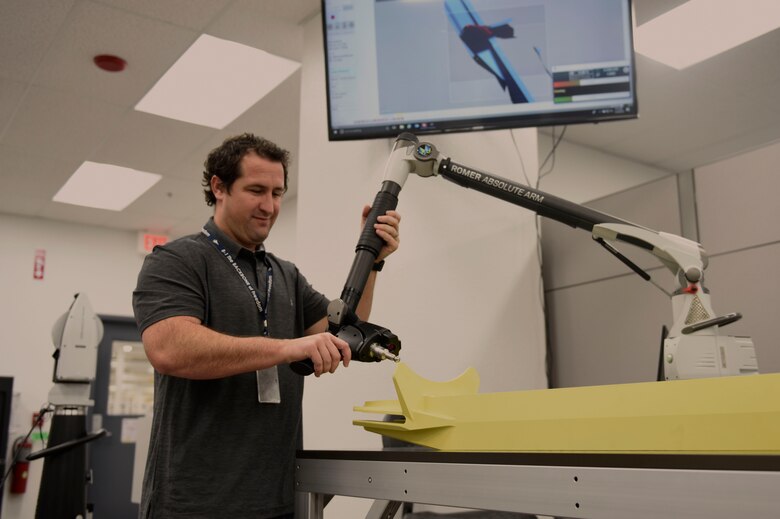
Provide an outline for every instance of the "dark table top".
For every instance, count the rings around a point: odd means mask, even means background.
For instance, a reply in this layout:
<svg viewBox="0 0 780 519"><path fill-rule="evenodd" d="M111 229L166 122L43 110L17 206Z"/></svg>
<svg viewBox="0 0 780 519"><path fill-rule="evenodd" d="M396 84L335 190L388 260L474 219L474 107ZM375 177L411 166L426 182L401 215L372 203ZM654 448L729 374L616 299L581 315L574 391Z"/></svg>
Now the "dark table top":
<svg viewBox="0 0 780 519"><path fill-rule="evenodd" d="M737 454L661 454L635 453L559 453L487 452L448 452L415 447L380 450L299 450L296 454L300 459L366 461L503 465L564 466L658 469L713 470L764 471L780 471L780 455L757 454L753 455Z"/></svg>

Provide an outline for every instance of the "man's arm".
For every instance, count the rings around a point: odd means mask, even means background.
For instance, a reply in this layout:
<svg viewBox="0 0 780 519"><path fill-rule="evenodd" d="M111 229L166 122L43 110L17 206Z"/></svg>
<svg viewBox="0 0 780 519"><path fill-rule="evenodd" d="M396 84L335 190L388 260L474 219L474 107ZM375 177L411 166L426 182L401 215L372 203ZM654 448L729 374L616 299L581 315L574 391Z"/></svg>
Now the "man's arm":
<svg viewBox="0 0 780 519"><path fill-rule="evenodd" d="M312 360L317 376L327 372L334 373L343 356L346 367L352 355L346 342L328 333L318 333L300 338L287 340L262 337L234 337L216 332L202 325L196 317L178 316L158 321L145 329L142 335L143 344L148 358L156 370L163 374L192 379L214 379L252 371L308 358Z"/></svg>

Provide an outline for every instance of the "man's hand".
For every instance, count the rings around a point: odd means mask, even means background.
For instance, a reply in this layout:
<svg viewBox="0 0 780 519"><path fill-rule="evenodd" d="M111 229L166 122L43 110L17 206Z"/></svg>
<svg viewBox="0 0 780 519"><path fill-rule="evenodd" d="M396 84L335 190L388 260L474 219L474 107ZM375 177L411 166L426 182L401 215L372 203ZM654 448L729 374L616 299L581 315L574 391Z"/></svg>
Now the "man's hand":
<svg viewBox="0 0 780 519"><path fill-rule="evenodd" d="M347 367L351 359L351 351L347 343L329 332L324 332L285 341L285 348L288 363L307 359L311 359L314 367L314 374L318 377L325 372L334 373L341 361Z"/></svg>
<svg viewBox="0 0 780 519"><path fill-rule="evenodd" d="M386 242L376 259L377 262L381 261L398 249L400 242L400 238L399 229L401 217L399 213L394 210L390 210L383 215L378 216L377 221L374 225L377 234ZM361 223L361 229L365 226L366 220L371 208L370 204L363 207Z"/></svg>

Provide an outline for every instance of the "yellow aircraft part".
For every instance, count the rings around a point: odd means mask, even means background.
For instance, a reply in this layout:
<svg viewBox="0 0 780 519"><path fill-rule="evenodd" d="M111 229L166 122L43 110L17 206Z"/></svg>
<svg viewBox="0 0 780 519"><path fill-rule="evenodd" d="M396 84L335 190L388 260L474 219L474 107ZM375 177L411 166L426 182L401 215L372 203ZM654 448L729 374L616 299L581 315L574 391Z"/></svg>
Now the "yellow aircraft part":
<svg viewBox="0 0 780 519"><path fill-rule="evenodd" d="M352 423L369 431L412 443L446 451L467 451L661 453L780 454L780 374L771 374L673 381L478 394L479 376L472 367L457 378L447 382L433 382L419 376L403 363L399 363L393 377L398 400L373 401L354 408L358 412L399 416L392 421L356 420Z"/></svg>

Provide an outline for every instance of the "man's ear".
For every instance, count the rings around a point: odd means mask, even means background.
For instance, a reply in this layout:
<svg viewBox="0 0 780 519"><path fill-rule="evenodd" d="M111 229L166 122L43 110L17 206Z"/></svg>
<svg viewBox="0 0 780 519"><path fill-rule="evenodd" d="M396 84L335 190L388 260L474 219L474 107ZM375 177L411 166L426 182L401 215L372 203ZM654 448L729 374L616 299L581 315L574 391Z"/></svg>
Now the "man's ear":
<svg viewBox="0 0 780 519"><path fill-rule="evenodd" d="M224 195L226 191L224 184L218 176L215 175L210 178L210 188L212 192L217 199L221 199Z"/></svg>

